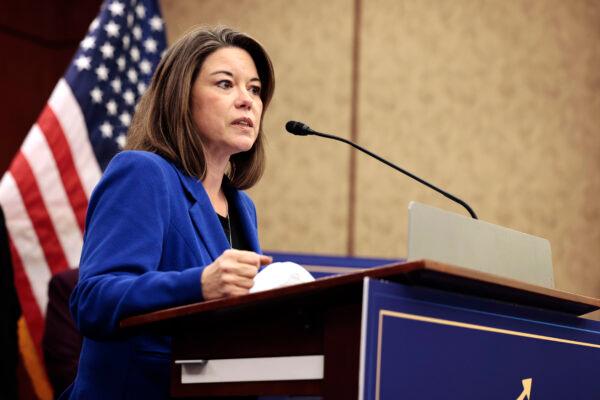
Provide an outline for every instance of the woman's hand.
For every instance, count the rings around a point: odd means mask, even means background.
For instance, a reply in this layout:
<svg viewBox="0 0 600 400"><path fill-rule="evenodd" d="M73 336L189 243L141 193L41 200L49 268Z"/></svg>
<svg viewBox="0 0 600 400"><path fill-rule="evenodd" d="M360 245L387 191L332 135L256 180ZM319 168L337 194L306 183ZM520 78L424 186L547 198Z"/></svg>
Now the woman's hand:
<svg viewBox="0 0 600 400"><path fill-rule="evenodd" d="M257 273L261 265L266 265L272 263L272 257L261 255L254 252L231 249L228 249L212 263L205 268L201 276L202 293L205 300L236 296L247 294L249 290L253 285L253 279Z"/></svg>

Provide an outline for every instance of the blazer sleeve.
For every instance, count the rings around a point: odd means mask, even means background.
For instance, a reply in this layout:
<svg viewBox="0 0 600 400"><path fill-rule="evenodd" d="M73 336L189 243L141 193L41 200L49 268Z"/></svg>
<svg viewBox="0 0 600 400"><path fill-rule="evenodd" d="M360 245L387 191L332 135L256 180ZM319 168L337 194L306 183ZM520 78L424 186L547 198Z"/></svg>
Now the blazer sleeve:
<svg viewBox="0 0 600 400"><path fill-rule="evenodd" d="M141 152L123 152L113 159L95 190L90 201L86 222L86 230L80 266L80 279L71 297L70 306L74 319L81 333L92 338L102 338L114 334L121 319L127 316L202 300L200 277L204 266L194 266L181 270L159 267L170 220L170 195L167 190L170 177L164 161L155 155Z"/></svg>

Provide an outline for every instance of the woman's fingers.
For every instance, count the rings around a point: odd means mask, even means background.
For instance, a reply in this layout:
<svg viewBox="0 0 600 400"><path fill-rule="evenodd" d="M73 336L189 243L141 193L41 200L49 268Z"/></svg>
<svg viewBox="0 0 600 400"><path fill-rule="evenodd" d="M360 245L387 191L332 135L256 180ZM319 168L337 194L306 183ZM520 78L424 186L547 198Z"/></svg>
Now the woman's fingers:
<svg viewBox="0 0 600 400"><path fill-rule="evenodd" d="M236 259L238 262L253 265L255 265L257 268L263 265L270 264L272 261L272 257L267 256L259 254L254 252L241 250L230 249L223 253L224 255L227 254Z"/></svg>
<svg viewBox="0 0 600 400"><path fill-rule="evenodd" d="M262 266L270 264L273 262L273 258L269 256L264 255L260 255L260 265Z"/></svg>
<svg viewBox="0 0 600 400"><path fill-rule="evenodd" d="M247 294L249 289L253 286L253 279L257 273L261 265L265 265L273 262L271 257L248 251L228 249L211 264L205 268L201 277L202 290L205 299L212 299L222 297L227 297Z"/></svg>
<svg viewBox="0 0 600 400"><path fill-rule="evenodd" d="M252 279L257 275L258 269L256 266L247 264L239 263L235 263L228 268L225 268L224 272L232 274L238 276Z"/></svg>
<svg viewBox="0 0 600 400"><path fill-rule="evenodd" d="M254 282L252 278L245 277L232 275L224 278L225 285L229 285L248 290L253 286Z"/></svg>

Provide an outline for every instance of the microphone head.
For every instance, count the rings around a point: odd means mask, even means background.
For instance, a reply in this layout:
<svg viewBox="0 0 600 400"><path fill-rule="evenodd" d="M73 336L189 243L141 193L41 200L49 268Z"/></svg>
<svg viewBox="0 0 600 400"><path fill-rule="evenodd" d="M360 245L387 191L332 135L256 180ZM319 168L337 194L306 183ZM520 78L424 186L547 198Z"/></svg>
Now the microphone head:
<svg viewBox="0 0 600 400"><path fill-rule="evenodd" d="M294 134L295 135L300 135L304 136L312 134L313 131L305 124L301 122L293 121L288 121L285 126L286 130L290 133Z"/></svg>

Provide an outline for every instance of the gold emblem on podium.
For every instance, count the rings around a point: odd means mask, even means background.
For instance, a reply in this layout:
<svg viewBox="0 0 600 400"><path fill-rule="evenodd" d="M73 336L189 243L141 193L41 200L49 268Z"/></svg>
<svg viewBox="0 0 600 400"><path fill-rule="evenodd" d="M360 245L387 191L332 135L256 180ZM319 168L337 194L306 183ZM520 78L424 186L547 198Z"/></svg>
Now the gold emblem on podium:
<svg viewBox="0 0 600 400"><path fill-rule="evenodd" d="M532 379L533 378L522 379L523 390L522 392L516 400L526 400L524 399L530 400L531 393Z"/></svg>

